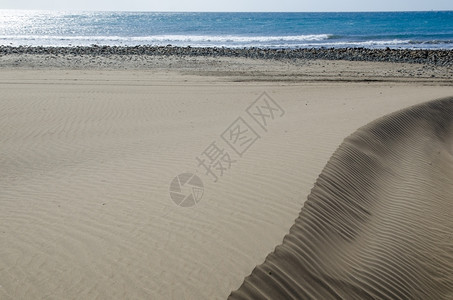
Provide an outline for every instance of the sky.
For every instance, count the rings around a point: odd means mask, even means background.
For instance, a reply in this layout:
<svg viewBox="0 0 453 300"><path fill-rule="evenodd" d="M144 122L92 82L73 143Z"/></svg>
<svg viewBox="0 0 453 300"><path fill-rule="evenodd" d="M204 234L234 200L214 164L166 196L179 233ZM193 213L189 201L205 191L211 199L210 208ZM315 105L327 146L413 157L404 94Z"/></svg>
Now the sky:
<svg viewBox="0 0 453 300"><path fill-rule="evenodd" d="M54 10L79 10L128 11L226 11L234 12L241 11L274 11L297 12L324 11L392 11L439 10L453 10L453 0L377 0L372 1L362 0L313 0L309 1L303 0L229 0L225 1L205 0L102 0L0 0L0 9L31 9Z"/></svg>

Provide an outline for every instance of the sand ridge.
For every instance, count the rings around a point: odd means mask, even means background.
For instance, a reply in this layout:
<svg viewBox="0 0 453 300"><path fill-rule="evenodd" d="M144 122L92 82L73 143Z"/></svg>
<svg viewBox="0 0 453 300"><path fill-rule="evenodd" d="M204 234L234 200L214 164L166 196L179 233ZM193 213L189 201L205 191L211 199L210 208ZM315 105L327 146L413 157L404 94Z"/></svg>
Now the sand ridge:
<svg viewBox="0 0 453 300"><path fill-rule="evenodd" d="M345 140L331 158L317 180L295 223L280 245L244 281L241 287L230 295L231 299L449 299L453 297L453 185L453 98L446 98L411 107L379 119L361 128Z"/></svg>

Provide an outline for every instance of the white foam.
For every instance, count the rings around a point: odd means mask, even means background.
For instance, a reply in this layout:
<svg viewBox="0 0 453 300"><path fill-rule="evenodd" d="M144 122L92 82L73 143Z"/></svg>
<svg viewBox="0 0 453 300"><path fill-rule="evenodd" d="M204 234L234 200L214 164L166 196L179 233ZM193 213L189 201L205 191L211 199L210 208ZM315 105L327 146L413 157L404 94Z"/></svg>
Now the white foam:
<svg viewBox="0 0 453 300"><path fill-rule="evenodd" d="M34 46L38 45L55 46L77 46L75 45L84 46L93 44L106 45L141 45L145 44L156 45L165 45L169 44L181 46L230 46L234 47L243 46L272 46L276 44L296 44L304 42L328 40L331 35L327 34L320 34L318 35L275 36L237 36L231 35L219 36L197 35L161 35L132 37L112 36L73 36L29 35L7 36L9 35L0 36L0 44L6 45L23 46Z"/></svg>
<svg viewBox="0 0 453 300"><path fill-rule="evenodd" d="M117 36L65 36L43 35L0 35L0 45L23 46L58 46L62 47L73 46L89 46L94 44L98 45L119 46L133 46L142 45L165 46L170 44L174 46L211 47L224 47L235 48L250 47L273 48L296 48L319 47L332 47L336 48L347 47L383 48L381 47L426 49L431 48L439 48L439 44L448 49L453 47L453 42L448 42L442 43L431 41L415 41L406 39L351 41L345 40L330 34L318 34L316 35L263 36L250 36L226 35L222 36L196 35L161 35L129 37Z"/></svg>

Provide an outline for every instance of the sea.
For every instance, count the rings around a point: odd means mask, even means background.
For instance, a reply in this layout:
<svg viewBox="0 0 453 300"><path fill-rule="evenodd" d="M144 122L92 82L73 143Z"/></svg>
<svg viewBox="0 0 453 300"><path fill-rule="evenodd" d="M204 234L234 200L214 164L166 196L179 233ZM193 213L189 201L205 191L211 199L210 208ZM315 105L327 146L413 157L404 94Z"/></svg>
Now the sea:
<svg viewBox="0 0 453 300"><path fill-rule="evenodd" d="M305 12L230 13L200 12L87 12L51 11L0 10L0 45L23 46L88 46L93 45L130 46L144 45L163 46L171 45L176 46L246 48L250 47L269 48L341 48L345 47L427 49L453 49L453 11L395 12L315 12L311 13Z"/></svg>

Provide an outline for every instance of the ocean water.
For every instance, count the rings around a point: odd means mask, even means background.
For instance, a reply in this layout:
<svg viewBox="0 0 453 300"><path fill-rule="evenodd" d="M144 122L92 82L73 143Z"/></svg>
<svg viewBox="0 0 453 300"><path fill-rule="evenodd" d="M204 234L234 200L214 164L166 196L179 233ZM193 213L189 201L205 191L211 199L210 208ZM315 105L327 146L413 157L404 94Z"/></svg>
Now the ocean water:
<svg viewBox="0 0 453 300"><path fill-rule="evenodd" d="M0 10L0 45L61 46L116 45L120 46L151 45L166 45L199 47L203 46L218 47L254 47L277 48L335 47L397 48L426 49L453 49L453 11L407 12L322 13L194 13L180 12L176 13L166 12L69 12L32 11Z"/></svg>

